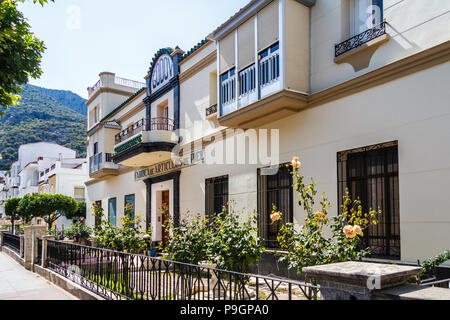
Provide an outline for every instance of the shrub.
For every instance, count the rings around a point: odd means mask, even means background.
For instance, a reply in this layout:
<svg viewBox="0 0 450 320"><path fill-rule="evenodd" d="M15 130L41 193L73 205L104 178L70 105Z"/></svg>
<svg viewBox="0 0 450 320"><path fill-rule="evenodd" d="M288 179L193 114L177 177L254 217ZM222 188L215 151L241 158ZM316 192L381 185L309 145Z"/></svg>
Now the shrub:
<svg viewBox="0 0 450 320"><path fill-rule="evenodd" d="M207 218L201 219L197 219L193 218L192 220L182 222L178 227L174 226L173 220L170 220L168 227L170 231L171 236L166 244L165 249L161 243L160 247L165 253L165 258L180 262L191 264L197 264L204 260L208 260L208 245L210 242L211 237L210 232L207 227L208 226L208 222Z"/></svg>
<svg viewBox="0 0 450 320"><path fill-rule="evenodd" d="M174 227L172 221L170 224L171 236L164 249L165 257L175 261L192 264L197 264L203 261L207 261L217 264L217 268L224 270L240 272L248 272L251 264L257 262L265 249L260 245L261 239L256 236L257 230L257 220L256 215L249 216L246 222L241 221L242 212L235 212L234 207L234 203L226 208L221 213L212 219L205 218L199 219L193 219L183 223L179 227Z"/></svg>
<svg viewBox="0 0 450 320"><path fill-rule="evenodd" d="M83 223L79 221L74 224L72 224L70 228L64 230L64 236L66 237L80 239L89 239L92 233L92 229L87 226Z"/></svg>
<svg viewBox="0 0 450 320"><path fill-rule="evenodd" d="M145 240L144 237L145 233L140 230L141 220L139 217L133 218L122 214L121 219L121 227L115 227L109 222L102 221L99 226L95 228L93 240L97 243L99 247L117 251L126 251L134 253L138 253L146 247L146 241L149 241L147 236Z"/></svg>

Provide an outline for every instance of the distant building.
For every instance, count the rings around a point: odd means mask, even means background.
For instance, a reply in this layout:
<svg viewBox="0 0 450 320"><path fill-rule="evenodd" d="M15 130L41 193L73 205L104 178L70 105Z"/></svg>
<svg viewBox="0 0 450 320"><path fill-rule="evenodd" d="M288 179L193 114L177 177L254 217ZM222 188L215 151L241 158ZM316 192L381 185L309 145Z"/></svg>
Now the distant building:
<svg viewBox="0 0 450 320"><path fill-rule="evenodd" d="M87 166L87 162L85 158L76 159L76 151L53 143L40 142L20 146L18 152L18 160L11 165L10 173L0 173L0 217L4 212L4 201L10 198L23 197L24 195L37 193L62 194L73 197L80 201L84 201L84 182L88 179ZM60 229L64 226L70 225L70 221L63 217L57 220L56 226Z"/></svg>
<svg viewBox="0 0 450 320"><path fill-rule="evenodd" d="M85 201L85 182L88 178L88 171L87 160L83 158L84 159L64 159L52 161L40 170L39 175L39 179L38 194L61 194L75 198L79 202ZM69 227L73 222L63 216L56 221L55 225L58 230Z"/></svg>

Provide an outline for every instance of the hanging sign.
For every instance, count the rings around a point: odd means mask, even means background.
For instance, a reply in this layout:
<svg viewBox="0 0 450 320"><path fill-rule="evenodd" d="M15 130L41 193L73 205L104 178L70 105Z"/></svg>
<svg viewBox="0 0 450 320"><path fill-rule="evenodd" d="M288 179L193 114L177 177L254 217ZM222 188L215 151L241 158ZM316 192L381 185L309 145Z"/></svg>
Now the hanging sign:
<svg viewBox="0 0 450 320"><path fill-rule="evenodd" d="M174 76L174 70L172 57L168 54L162 54L158 59L153 67L152 73L151 84L151 89L152 93L156 92L167 84Z"/></svg>

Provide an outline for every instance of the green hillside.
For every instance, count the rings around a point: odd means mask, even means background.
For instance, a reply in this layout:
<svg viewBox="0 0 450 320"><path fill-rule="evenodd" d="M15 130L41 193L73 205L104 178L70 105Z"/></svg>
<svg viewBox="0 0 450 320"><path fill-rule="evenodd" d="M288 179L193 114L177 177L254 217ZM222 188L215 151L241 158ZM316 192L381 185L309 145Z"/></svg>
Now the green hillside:
<svg viewBox="0 0 450 320"><path fill-rule="evenodd" d="M22 98L18 106L10 107L0 119L0 151L2 158L0 161L0 170L8 170L12 162L17 161L17 153L18 147L22 144L41 142L53 142L75 150L77 151L77 156L82 157L86 156L86 117L64 105L45 93L41 88L28 85L23 87ZM66 91L61 91L60 101L64 100L63 93ZM74 94L71 91L68 99L72 99Z"/></svg>
<svg viewBox="0 0 450 320"><path fill-rule="evenodd" d="M87 116L86 100L74 93L70 91L65 90L61 90L49 89L36 86L29 85L29 86L54 99L60 104L64 106L68 107L74 111L83 115Z"/></svg>

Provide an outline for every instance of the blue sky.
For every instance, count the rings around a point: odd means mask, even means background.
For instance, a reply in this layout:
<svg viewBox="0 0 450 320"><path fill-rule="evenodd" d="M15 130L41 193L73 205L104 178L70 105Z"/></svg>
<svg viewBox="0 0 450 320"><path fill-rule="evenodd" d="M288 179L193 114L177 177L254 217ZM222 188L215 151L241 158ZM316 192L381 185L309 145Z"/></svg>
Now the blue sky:
<svg viewBox="0 0 450 320"><path fill-rule="evenodd" d="M142 80L148 70L152 58L160 48L177 45L187 51L246 4L250 0L167 0L163 1L149 0L57 0L42 7L29 1L18 6L28 19L34 33L45 42L47 49L43 56L42 67L44 72L40 79L31 79L30 83L48 88L70 90L86 98L87 94L86 88L95 84L98 79L98 74L103 71L113 72L119 76L135 80Z"/></svg>

